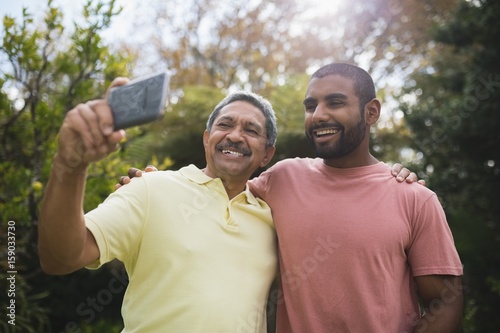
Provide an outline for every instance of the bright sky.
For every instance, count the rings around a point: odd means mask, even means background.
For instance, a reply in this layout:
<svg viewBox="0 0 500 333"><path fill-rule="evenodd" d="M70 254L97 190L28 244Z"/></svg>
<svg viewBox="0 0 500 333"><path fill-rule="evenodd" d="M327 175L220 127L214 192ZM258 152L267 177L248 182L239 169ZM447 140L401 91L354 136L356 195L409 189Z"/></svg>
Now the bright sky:
<svg viewBox="0 0 500 333"><path fill-rule="evenodd" d="M47 0L18 0L14 1L4 0L0 8L0 16L2 17L7 14L11 16L15 16L16 18L21 17L23 7L27 7L30 13L35 17L38 17L37 13L46 9L47 5ZM72 15L78 12L81 8L82 0L66 1L60 1L55 0L54 4L64 9L65 15Z"/></svg>
<svg viewBox="0 0 500 333"><path fill-rule="evenodd" d="M151 19L151 5L155 0L116 0L116 5L124 8L118 16L113 17L111 27L100 35L111 43L132 38L143 38L145 34L137 34L135 30L135 23L144 23ZM35 23L43 19L43 13L47 8L47 0L0 0L0 20L5 15L13 16L19 21L21 17L23 7L26 7L34 19ZM335 15L335 13L341 5L346 3L347 0L302 0L298 3L303 7L303 19L314 17L315 13L330 14ZM64 17L64 25L67 29L73 27L73 21L81 18L81 12L84 5L89 0L53 0L53 5L62 9ZM301 31L298 25L290 29ZM141 25L141 29L145 29L145 25ZM223 1L219 4L223 7ZM255 0L258 1L267 1L265 0Z"/></svg>
<svg viewBox="0 0 500 333"><path fill-rule="evenodd" d="M5 15L14 16L16 19L20 19L22 15L22 11L23 7L27 7L29 12L35 20L41 19L42 15L41 13L47 9L47 0L1 0L0 11L0 19ZM112 24L112 31L108 31L108 37L126 37L129 32L131 18L134 13L134 9L136 6L137 0L117 0L117 6L123 6L124 8L121 14L113 19ZM59 0L54 0L53 5L62 9L64 15L65 25L67 27L71 26L73 19L80 17L83 6L88 0L73 0L69 1ZM106 34L103 35L106 39Z"/></svg>
<svg viewBox="0 0 500 333"><path fill-rule="evenodd" d="M132 28L131 24L138 15L145 14L141 9L147 7L148 1L128 0L117 0L117 5L125 8L121 14L113 19L112 28L113 32L109 36L118 34L121 37L126 37ZM47 0L0 0L2 4L0 6L0 18L7 14L15 17L20 18L22 14L22 8L26 6L35 19L40 18L40 12L47 8ZM323 13L334 13L339 5L347 0L302 0L300 4L307 7L310 17L314 12ZM66 23L71 23L73 19L79 17L82 9L87 0L73 0L69 1L61 0L54 0L53 4L58 7L62 8ZM140 2L140 6L136 5Z"/></svg>
<svg viewBox="0 0 500 333"><path fill-rule="evenodd" d="M337 10L339 6L340 6L347 1L345 0L304 0L297 2L300 4L304 6L306 6L312 9L315 8L311 12L321 13L322 14L335 13Z"/></svg>

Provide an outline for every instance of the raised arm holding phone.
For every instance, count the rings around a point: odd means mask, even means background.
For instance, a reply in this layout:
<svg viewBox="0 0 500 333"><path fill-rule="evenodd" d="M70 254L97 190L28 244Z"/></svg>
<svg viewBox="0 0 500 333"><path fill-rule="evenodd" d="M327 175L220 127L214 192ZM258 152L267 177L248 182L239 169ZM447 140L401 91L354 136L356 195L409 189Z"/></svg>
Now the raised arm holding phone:
<svg viewBox="0 0 500 333"><path fill-rule="evenodd" d="M113 116L107 101L103 99L80 104L68 112L60 129L58 141L58 149L54 158L50 177L44 195L40 217L39 228L39 251L42 270L56 274L68 274L91 263L99 258L99 251L94 238L85 225L83 206L84 193L88 166L92 163L102 159L117 149L120 141L124 138L125 134L123 130L114 130ZM111 87L119 86L128 83L128 78L117 78L112 82Z"/></svg>

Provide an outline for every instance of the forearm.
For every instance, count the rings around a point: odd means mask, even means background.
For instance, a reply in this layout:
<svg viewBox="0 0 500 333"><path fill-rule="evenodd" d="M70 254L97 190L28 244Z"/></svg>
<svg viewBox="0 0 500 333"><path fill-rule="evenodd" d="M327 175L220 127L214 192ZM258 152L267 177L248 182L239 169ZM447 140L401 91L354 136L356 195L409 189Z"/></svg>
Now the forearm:
<svg viewBox="0 0 500 333"><path fill-rule="evenodd" d="M432 332L443 333L454 333L460 331L461 321L463 314L463 297L461 277L457 276L437 276L426 276L416 278L417 283L419 290L425 309L425 314L418 322L412 332L415 333L428 333Z"/></svg>
<svg viewBox="0 0 500 333"><path fill-rule="evenodd" d="M455 310L446 308L446 306L436 306L435 311L428 312L420 319L415 327L412 332L415 333L454 333L459 332L460 328L460 318L456 318Z"/></svg>
<svg viewBox="0 0 500 333"><path fill-rule="evenodd" d="M42 204L38 228L40 262L44 271L51 274L65 274L80 268L80 260L84 252L87 233L84 221L83 204L86 176L86 167L70 168L60 161L56 155L54 159L50 178L47 185Z"/></svg>

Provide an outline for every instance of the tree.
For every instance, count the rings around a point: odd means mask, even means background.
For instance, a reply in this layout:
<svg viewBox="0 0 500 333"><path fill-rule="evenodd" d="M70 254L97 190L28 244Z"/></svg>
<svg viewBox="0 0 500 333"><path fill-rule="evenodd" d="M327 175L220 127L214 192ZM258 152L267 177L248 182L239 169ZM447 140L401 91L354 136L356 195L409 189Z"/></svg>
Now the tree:
<svg viewBox="0 0 500 333"><path fill-rule="evenodd" d="M430 174L431 185L442 198L465 268L465 292L467 304L464 331L492 332L500 326L497 305L500 301L500 256L497 250L497 245L500 239L500 208L497 201L500 196L500 135L498 130L500 101L500 67L498 60L500 49L497 39L500 33L500 25L497 18L500 13L500 5L497 1L482 0L478 1L462 1L454 13L453 19L435 28L433 41L437 44L435 52L407 84L404 98L408 101L404 108L406 119L414 134L414 148L423 153L423 166Z"/></svg>
<svg viewBox="0 0 500 333"><path fill-rule="evenodd" d="M75 24L70 35L65 34L62 12L49 1L41 25L37 25L25 8L20 22L6 15L3 19L2 43L0 47L0 138L0 171L1 175L0 214L3 230L7 230L7 223L15 223L16 290L17 312L16 325L1 326L2 332L16 331L31 332L48 331L48 317L57 318L62 313L49 313L49 309L57 308L57 299L44 296L66 288L56 284L58 278L48 278L40 272L36 251L36 229L38 218L38 208L43 192L43 186L47 180L58 133L65 112L78 103L104 95L105 89L113 78L126 75L130 71L133 58L125 53L114 54L103 42L99 34L104 29L108 27L112 18L120 12L113 0L106 4L88 1L83 9L83 24ZM123 174L127 168L116 168L120 158L116 155L92 168L89 173L90 192L85 206L91 206L108 194L119 174ZM6 280L5 274L8 260L2 256L0 262L2 267L1 278L3 284ZM96 281L92 288L102 288L103 282ZM3 297L1 303L3 308L9 300ZM1 232L2 245L7 234ZM67 312L75 312L73 308L62 308ZM110 278L104 273L104 282ZM52 330L58 328L53 321Z"/></svg>
<svg viewBox="0 0 500 333"><path fill-rule="evenodd" d="M475 0L465 3L457 13L453 11L458 0L420 1L345 1L336 13L303 15L312 8L293 0L251 1L176 0L151 3L145 17L154 22L153 38L146 37L147 27L137 28L144 43L138 46L130 43L114 54L101 38L101 33L119 12L113 0L105 4L89 1L83 9L84 24L76 24L68 36L62 24L62 13L49 2L44 20L38 27L26 11L20 24L11 18L4 18L0 56L0 169L1 173L0 216L3 221L15 221L20 234L29 235L17 242L24 267L18 277L25 280L22 289L33 313L21 313L28 323L24 326L42 332L48 315L53 321L52 329L60 329L56 321L85 328L88 322L103 331L109 331L106 321L97 324L97 317L117 317L120 295L113 295L112 304L102 308L110 314L90 312L85 299L107 290L105 284L122 277L119 265L97 272L80 271L68 277L45 277L38 270L34 245L38 206L48 175L59 127L66 111L79 102L102 96L111 79L137 71L136 57L141 56L144 72L167 67L175 73L171 85L170 105L164 118L153 124L128 130L127 140L117 154L93 166L89 173L85 209L94 208L112 190L112 186L128 167L153 163L162 168L176 168L191 163L201 166L205 164L201 138L206 118L218 101L229 91L236 88L249 89L267 96L276 110L279 124L278 151L272 163L285 157L314 156L303 135L303 99L309 71L328 62L345 61L359 64L373 75L390 114L376 134L373 149L378 158L388 161L412 161L411 169L427 171L430 184L442 197L465 263L479 273L467 276L469 292L467 327L473 328L478 320L494 322L492 301L497 301L499 286L498 272L485 261L498 237L498 211L487 194L498 194L498 155L494 155L498 140L493 130L495 122L485 115L499 105L494 93L498 87L496 57L498 52L493 42L497 25L485 9L496 12L492 2ZM398 119L400 101L413 134L405 129L405 123ZM406 89L399 100L390 98L404 82ZM429 28L437 25L444 27L429 40ZM76 301L63 304L57 300L69 296ZM54 285L60 282L69 286L64 289Z"/></svg>
<svg viewBox="0 0 500 333"><path fill-rule="evenodd" d="M291 68L287 68L288 59L294 51L290 42L289 25L297 11L293 1L265 1L251 2L239 0L235 1L191 0L187 1L167 1L154 2L152 14L155 18L156 24L153 31L153 51L161 61L176 72L172 82L173 87L181 87L187 85L207 85L220 88L227 88L233 86L250 88L257 92L264 92L266 88L273 85L273 80L290 72Z"/></svg>
<svg viewBox="0 0 500 333"><path fill-rule="evenodd" d="M368 2L355 0L338 5L337 11L318 13L312 6L292 0L274 1L230 1L192 0L187 1L153 2L150 11L141 16L148 18L147 23L154 22L153 29L146 28L145 23L140 30L143 37L145 31L153 31L153 42L146 38L141 47L151 58L152 62L166 66L176 73L172 81L172 87L175 93L190 85L207 85L224 90L233 87L249 89L268 96L275 95L281 86L287 86L307 71L331 61L343 61L360 64L373 75L378 87L389 103L385 103L384 113L389 125L376 132L373 148L378 157L384 158L386 150L390 152L389 161L404 161L410 166L415 153L404 147L409 138L402 138L402 123L390 120L396 111L386 107L396 104L391 98L391 89L397 92L404 80L435 47L428 39L428 27L433 24L446 21L457 1L453 0L399 2L382 0ZM302 121L303 113L301 108L293 107L280 119L280 123L294 123L298 115ZM295 156L294 151L285 151L291 147L299 147L286 142L276 156ZM293 129L294 143L302 143L298 128L302 134L302 125ZM282 128L278 145L289 139L287 129ZM297 154L301 156L311 155L304 146ZM304 85L295 91L301 98L306 90ZM390 142L390 149L381 149ZM301 106L301 99L292 98L297 102Z"/></svg>

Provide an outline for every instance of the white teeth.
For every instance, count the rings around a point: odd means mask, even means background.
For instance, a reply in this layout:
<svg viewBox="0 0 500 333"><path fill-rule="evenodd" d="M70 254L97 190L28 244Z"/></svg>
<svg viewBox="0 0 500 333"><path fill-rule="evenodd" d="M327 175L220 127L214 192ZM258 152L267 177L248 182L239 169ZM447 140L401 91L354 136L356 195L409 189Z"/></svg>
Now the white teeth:
<svg viewBox="0 0 500 333"><path fill-rule="evenodd" d="M228 150L222 150L222 153L232 155L241 157L244 156L242 153L232 151Z"/></svg>
<svg viewBox="0 0 500 333"><path fill-rule="evenodd" d="M316 131L316 135L319 136L330 134L334 134L338 133L338 130L336 129L327 129L323 130L320 130Z"/></svg>

